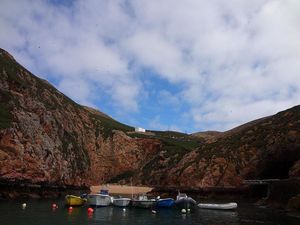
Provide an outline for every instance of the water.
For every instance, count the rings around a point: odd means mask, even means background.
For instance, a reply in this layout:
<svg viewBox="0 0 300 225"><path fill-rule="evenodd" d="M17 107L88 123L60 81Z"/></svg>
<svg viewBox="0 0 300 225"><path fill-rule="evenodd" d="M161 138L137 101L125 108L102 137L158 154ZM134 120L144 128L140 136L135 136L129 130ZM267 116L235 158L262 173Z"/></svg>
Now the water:
<svg viewBox="0 0 300 225"><path fill-rule="evenodd" d="M250 204L239 204L239 208L235 211L220 211L199 209L197 208L190 213L185 215L181 214L179 210L172 209L158 210L155 215L148 209L143 209L127 208L124 213L123 208L111 207L96 208L93 214L88 214L86 206L75 208L70 213L64 205L62 200L58 201L44 200L29 200L21 202L19 201L0 201L0 224L3 225L87 225L97 225L101 224L106 225L170 225L239 225L259 225L263 224L274 225L300 225L300 217L290 216L289 215L268 209L256 207ZM54 210L50 207L54 201L60 207ZM21 206L23 202L27 203L27 207L23 210Z"/></svg>

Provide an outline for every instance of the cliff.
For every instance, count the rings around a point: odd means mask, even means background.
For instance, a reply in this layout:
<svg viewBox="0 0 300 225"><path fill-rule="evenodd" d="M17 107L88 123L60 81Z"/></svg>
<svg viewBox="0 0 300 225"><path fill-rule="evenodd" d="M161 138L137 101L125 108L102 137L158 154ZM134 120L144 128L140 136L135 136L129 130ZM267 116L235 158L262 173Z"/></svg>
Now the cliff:
<svg viewBox="0 0 300 225"><path fill-rule="evenodd" d="M134 128L118 122L107 115L97 110L79 105L57 90L46 81L35 76L15 61L10 54L1 49L0 54L0 182L4 184L27 183L32 184L62 186L82 186L110 182L129 183L132 179L134 184L176 186L194 187L241 186L243 179L278 178L300 177L300 105L272 116L254 121L227 132L209 132L196 135L189 135L176 132L169 132L153 131L143 134L134 132Z"/></svg>
<svg viewBox="0 0 300 225"><path fill-rule="evenodd" d="M170 166L167 164L168 158L163 155L157 155L154 161L143 167L144 169L139 177L150 177L151 183L174 184L175 186L183 184L188 187L196 187L235 186L241 186L244 179L280 179L295 178L300 176L300 106L297 106L272 116L267 117L257 121L222 134L218 134L214 139L205 139L202 145L182 156L175 166Z"/></svg>
<svg viewBox="0 0 300 225"><path fill-rule="evenodd" d="M96 184L107 181L113 177L122 174L129 175L136 170L160 149L160 142L153 139L136 139L125 135L124 131L133 131L133 128L120 123L98 111L79 105L58 91L46 81L36 77L16 62L12 56L2 49L0 55L0 178L2 183L24 183L63 186L67 185L78 186Z"/></svg>

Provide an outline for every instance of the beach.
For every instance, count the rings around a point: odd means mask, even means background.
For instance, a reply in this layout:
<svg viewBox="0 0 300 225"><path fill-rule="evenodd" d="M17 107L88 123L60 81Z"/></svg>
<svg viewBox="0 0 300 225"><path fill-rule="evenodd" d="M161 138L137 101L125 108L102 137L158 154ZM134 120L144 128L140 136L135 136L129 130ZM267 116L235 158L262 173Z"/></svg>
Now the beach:
<svg viewBox="0 0 300 225"><path fill-rule="evenodd" d="M133 194L133 195L141 193L145 193L149 192L154 188L148 187L134 186L124 185L108 184L104 184L106 185L102 185L92 186L90 187L91 193L99 193L100 189L104 187L108 189L110 194L115 195L119 194L120 195L129 195Z"/></svg>

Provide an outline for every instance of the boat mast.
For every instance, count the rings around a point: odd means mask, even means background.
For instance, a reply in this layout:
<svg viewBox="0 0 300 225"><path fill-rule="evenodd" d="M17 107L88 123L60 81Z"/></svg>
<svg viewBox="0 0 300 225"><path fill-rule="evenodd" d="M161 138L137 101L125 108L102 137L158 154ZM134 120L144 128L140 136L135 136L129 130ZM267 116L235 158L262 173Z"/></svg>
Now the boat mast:
<svg viewBox="0 0 300 225"><path fill-rule="evenodd" d="M131 197L133 200L133 191L132 180L132 176L131 178Z"/></svg>

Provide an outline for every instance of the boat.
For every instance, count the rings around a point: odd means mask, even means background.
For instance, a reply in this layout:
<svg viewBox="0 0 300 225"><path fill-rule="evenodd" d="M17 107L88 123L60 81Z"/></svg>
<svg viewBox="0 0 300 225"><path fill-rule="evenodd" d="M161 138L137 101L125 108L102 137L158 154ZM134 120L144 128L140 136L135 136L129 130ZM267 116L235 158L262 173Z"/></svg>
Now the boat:
<svg viewBox="0 0 300 225"><path fill-rule="evenodd" d="M175 201L176 206L183 209L189 209L195 206L196 205L196 201L193 198L189 197L184 193L181 193L179 191Z"/></svg>
<svg viewBox="0 0 300 225"><path fill-rule="evenodd" d="M112 203L114 206L125 207L129 205L131 201L131 199L129 198L124 198L120 196L121 197L115 198L113 198Z"/></svg>
<svg viewBox="0 0 300 225"><path fill-rule="evenodd" d="M156 200L154 199L148 199L148 197L147 196L143 194L144 195L139 195L135 198L131 200L132 204L133 207L144 208L151 208L155 206L156 204Z"/></svg>
<svg viewBox="0 0 300 225"><path fill-rule="evenodd" d="M101 188L100 193L94 194L89 194L87 197L87 201L90 206L101 207L105 206L109 206L112 202L112 198L109 194L107 189L102 189Z"/></svg>
<svg viewBox="0 0 300 225"><path fill-rule="evenodd" d="M157 202L156 207L161 208L170 208L174 205L174 201L175 202L173 198L166 198L162 199L158 198Z"/></svg>
<svg viewBox="0 0 300 225"><path fill-rule="evenodd" d="M226 210L232 210L237 208L237 203L233 202L229 202L231 203L216 204L208 203L200 203L199 202L198 207L205 209L209 209Z"/></svg>
<svg viewBox="0 0 300 225"><path fill-rule="evenodd" d="M71 195L66 195L65 198L65 204L68 206L81 206L88 200L85 198L83 198L79 196Z"/></svg>

